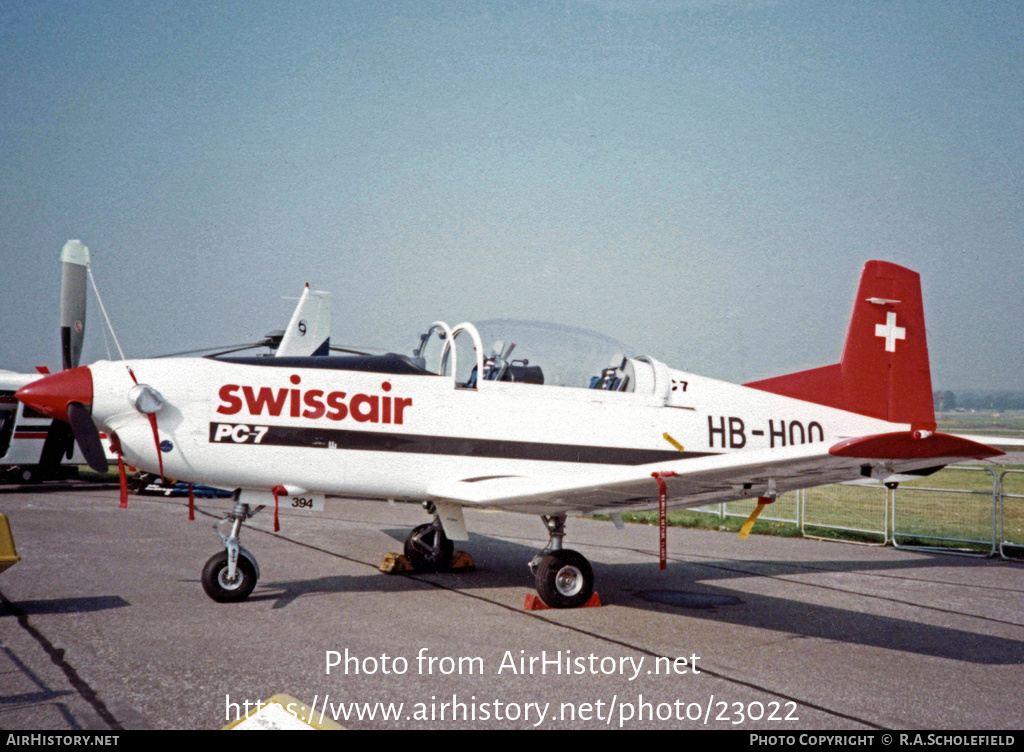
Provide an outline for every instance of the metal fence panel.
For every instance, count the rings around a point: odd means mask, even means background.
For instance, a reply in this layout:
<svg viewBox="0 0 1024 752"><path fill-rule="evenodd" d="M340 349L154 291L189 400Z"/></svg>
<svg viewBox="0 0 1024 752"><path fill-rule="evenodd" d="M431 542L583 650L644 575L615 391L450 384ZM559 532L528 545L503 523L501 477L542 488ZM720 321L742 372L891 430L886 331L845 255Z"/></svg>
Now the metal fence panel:
<svg viewBox="0 0 1024 752"><path fill-rule="evenodd" d="M867 539L856 542L883 545L888 541L888 490L884 486L850 485L825 486L807 489L803 492L801 527L804 537L820 539L827 536L820 534L826 530L856 534Z"/></svg>
<svg viewBox="0 0 1024 752"><path fill-rule="evenodd" d="M891 542L896 547L986 556L998 553L1005 559L1024 560L1024 470L953 466L934 477L913 482L931 485L902 484L892 491L880 485L844 484L818 487L784 494L762 512L759 519L797 525L804 537L817 539L841 537L848 541L868 545L885 545ZM748 517L757 504L756 498L690 509L720 517Z"/></svg>
<svg viewBox="0 0 1024 752"><path fill-rule="evenodd" d="M721 503L714 503L697 507L689 508L690 511L715 515L720 518L724 518L725 514L724 510L725 504Z"/></svg>
<svg viewBox="0 0 1024 752"><path fill-rule="evenodd" d="M999 477L1000 540L999 553L1005 559L1024 559L1024 470L1005 470Z"/></svg>
<svg viewBox="0 0 1024 752"><path fill-rule="evenodd" d="M937 488L903 485L894 490L892 497L892 540L895 547L922 549L985 556L996 554L997 546L997 475L990 468L957 468L957 473L947 485L958 486L953 488Z"/></svg>

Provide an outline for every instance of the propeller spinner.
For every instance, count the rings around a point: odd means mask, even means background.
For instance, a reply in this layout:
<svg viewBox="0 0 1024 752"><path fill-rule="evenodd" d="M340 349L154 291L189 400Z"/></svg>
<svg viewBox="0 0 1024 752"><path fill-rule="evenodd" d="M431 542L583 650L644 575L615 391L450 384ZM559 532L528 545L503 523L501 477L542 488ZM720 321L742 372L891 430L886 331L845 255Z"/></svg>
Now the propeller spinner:
<svg viewBox="0 0 1024 752"><path fill-rule="evenodd" d="M98 430L90 417L93 398L93 385L92 374L88 367L80 366L47 376L23 387L14 394L17 399L53 419L70 423L75 438L90 468L98 472L106 472L108 465Z"/></svg>

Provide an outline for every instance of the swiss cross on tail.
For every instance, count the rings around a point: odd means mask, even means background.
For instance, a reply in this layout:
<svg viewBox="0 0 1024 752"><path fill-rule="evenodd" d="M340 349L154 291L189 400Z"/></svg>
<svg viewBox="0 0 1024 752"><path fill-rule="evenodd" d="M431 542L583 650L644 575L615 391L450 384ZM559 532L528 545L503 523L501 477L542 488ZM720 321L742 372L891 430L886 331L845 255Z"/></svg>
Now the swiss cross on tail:
<svg viewBox="0 0 1024 752"><path fill-rule="evenodd" d="M875 336L885 339L885 349L889 352L895 352L896 349L895 344L896 340L904 340L906 337L906 328L896 326L897 317L894 312L887 312L886 324L878 324L875 328Z"/></svg>

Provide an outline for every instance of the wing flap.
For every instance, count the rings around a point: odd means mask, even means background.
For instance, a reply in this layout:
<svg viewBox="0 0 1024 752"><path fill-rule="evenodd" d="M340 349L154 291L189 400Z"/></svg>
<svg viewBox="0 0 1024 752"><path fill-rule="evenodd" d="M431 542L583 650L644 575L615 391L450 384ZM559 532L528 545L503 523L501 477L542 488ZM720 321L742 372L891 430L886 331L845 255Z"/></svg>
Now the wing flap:
<svg viewBox="0 0 1024 752"><path fill-rule="evenodd" d="M600 468L552 477L506 476L483 480L451 481L434 484L427 491L433 498L468 505L544 514L565 511L592 512L604 509L623 510L648 508L657 502L658 487L651 473L676 473L667 479L668 505L675 508L757 496L766 493L769 479L774 478L779 492L854 477L859 471L859 460L829 456L824 445L808 445L783 449L722 454L629 467Z"/></svg>

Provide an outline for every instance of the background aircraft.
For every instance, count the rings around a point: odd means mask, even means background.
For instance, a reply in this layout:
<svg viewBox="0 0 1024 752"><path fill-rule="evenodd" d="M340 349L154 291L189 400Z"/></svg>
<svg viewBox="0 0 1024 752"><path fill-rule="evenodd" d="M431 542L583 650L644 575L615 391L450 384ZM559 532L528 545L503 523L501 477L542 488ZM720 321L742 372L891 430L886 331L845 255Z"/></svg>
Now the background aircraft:
<svg viewBox="0 0 1024 752"><path fill-rule="evenodd" d="M21 387L38 379L38 375L0 371L0 474L17 482L30 482L76 475L78 465L85 464L84 456L76 447L73 434L68 423L52 421L49 417L18 403L13 394ZM62 276L60 303L60 328L62 367L66 369L78 367L85 330L87 288L88 248L77 240L69 240L61 250ZM40 373L49 373L44 367Z"/></svg>

